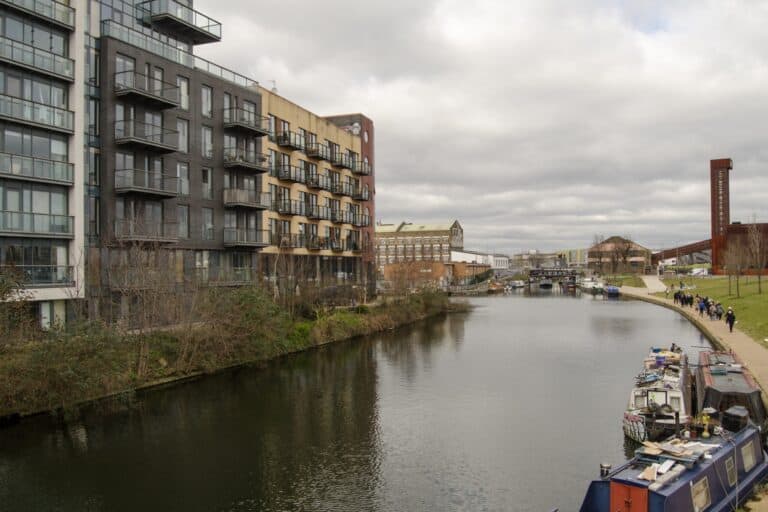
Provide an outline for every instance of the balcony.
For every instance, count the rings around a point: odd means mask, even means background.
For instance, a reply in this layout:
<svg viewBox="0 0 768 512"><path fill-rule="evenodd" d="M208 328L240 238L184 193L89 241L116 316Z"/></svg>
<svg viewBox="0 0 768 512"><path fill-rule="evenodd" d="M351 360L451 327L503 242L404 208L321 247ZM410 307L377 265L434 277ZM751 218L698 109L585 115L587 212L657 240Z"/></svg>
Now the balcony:
<svg viewBox="0 0 768 512"><path fill-rule="evenodd" d="M347 155L343 154L340 150L338 150L331 153L331 158L330 160L333 165L339 167L345 167L345 164L348 159Z"/></svg>
<svg viewBox="0 0 768 512"><path fill-rule="evenodd" d="M0 235L9 236L25 236L43 238L74 238L74 216L54 215L12 211L0 211Z"/></svg>
<svg viewBox="0 0 768 512"><path fill-rule="evenodd" d="M74 82L74 61L71 59L13 40L4 37L0 37L0 60L9 64L70 82Z"/></svg>
<svg viewBox="0 0 768 512"><path fill-rule="evenodd" d="M353 239L347 239L346 242L346 250L351 251L355 253L360 253L363 249L362 244L360 241Z"/></svg>
<svg viewBox="0 0 768 512"><path fill-rule="evenodd" d="M74 129L74 113L67 110L10 96L0 95L0 118L25 124L36 127L63 132L68 134L72 134Z"/></svg>
<svg viewBox="0 0 768 512"><path fill-rule="evenodd" d="M61 185L72 185L74 181L74 165L69 163L10 154L6 153L0 153L0 177Z"/></svg>
<svg viewBox="0 0 768 512"><path fill-rule="evenodd" d="M269 231L243 228L224 228L224 247L264 247L269 245Z"/></svg>
<svg viewBox="0 0 768 512"><path fill-rule="evenodd" d="M314 205L308 205L306 208L306 215L309 219L318 220L330 220L330 209L329 207Z"/></svg>
<svg viewBox="0 0 768 512"><path fill-rule="evenodd" d="M359 201L369 201L369 189L366 187L355 187L352 191L351 196L354 200Z"/></svg>
<svg viewBox="0 0 768 512"><path fill-rule="evenodd" d="M270 128L269 118L261 116L254 112L249 111L242 108L232 107L223 111L224 123L225 128L241 130L252 134L256 136L272 136Z"/></svg>
<svg viewBox="0 0 768 512"><path fill-rule="evenodd" d="M367 162L361 161L356 161L352 170L354 174L365 176L373 175L373 169L371 165Z"/></svg>
<svg viewBox="0 0 768 512"><path fill-rule="evenodd" d="M114 224L114 235L117 240L127 242L142 242L173 243L178 241L178 227L176 223L159 221L118 219Z"/></svg>
<svg viewBox="0 0 768 512"><path fill-rule="evenodd" d="M280 249L285 249L304 248L306 245L306 235L283 233L271 233L271 245L275 246Z"/></svg>
<svg viewBox="0 0 768 512"><path fill-rule="evenodd" d="M278 164L273 170L273 175L284 181L288 181L298 183L306 183L306 173L302 168L288 164Z"/></svg>
<svg viewBox="0 0 768 512"><path fill-rule="evenodd" d="M355 214L351 216L352 224L357 227L368 227L370 224L370 216L361 214Z"/></svg>
<svg viewBox="0 0 768 512"><path fill-rule="evenodd" d="M253 190L228 188L223 190L223 202L225 207L244 207L264 210L270 208L272 204L271 194Z"/></svg>
<svg viewBox="0 0 768 512"><path fill-rule="evenodd" d="M330 184L329 190L334 194L339 195L343 195L345 190L344 183L340 182L335 182L331 181Z"/></svg>
<svg viewBox="0 0 768 512"><path fill-rule="evenodd" d="M343 241L338 239L331 238L329 239L328 240L328 248L334 252L343 252L344 250L344 246Z"/></svg>
<svg viewBox="0 0 768 512"><path fill-rule="evenodd" d="M28 265L4 265L0 267L0 273L8 275L18 276L18 280L22 283L25 288L38 287L49 287L74 286L74 267L70 266Z"/></svg>
<svg viewBox="0 0 768 512"><path fill-rule="evenodd" d="M277 145L297 150L304 150L305 146L305 140L304 136L298 133L290 131L283 131L277 133L275 138Z"/></svg>
<svg viewBox="0 0 768 512"><path fill-rule="evenodd" d="M324 247L324 243L323 243L326 239L319 237L315 235L307 235L306 238L306 243L305 247L309 250L314 251L322 250Z"/></svg>
<svg viewBox="0 0 768 512"><path fill-rule="evenodd" d="M248 267L239 267L237 268L220 269L202 268L197 268L193 269L196 281L199 285L208 286L245 286L254 284L256 279L258 279L258 274L256 270Z"/></svg>
<svg viewBox="0 0 768 512"><path fill-rule="evenodd" d="M51 0L0 0L0 5L8 6L26 14L38 17L40 19L52 23L69 30L74 30L75 24L75 10L67 5Z"/></svg>
<svg viewBox="0 0 768 512"><path fill-rule="evenodd" d="M330 211L331 215L330 216L330 220L334 223L346 223L346 212L340 209L335 209L331 208Z"/></svg>
<svg viewBox="0 0 768 512"><path fill-rule="evenodd" d="M179 39L185 40L195 44L202 44L221 41L221 23L175 0L150 0L137 4L137 9L142 15L143 23L165 31Z"/></svg>
<svg viewBox="0 0 768 512"><path fill-rule="evenodd" d="M135 71L122 71L114 74L114 87L116 96L134 99L142 102L146 105L154 109L165 109L178 108L180 105L180 91L177 85L162 81Z"/></svg>
<svg viewBox="0 0 768 512"><path fill-rule="evenodd" d="M175 130L167 129L157 125L149 124L133 120L123 120L121 121L115 121L115 143L121 145L137 149L143 149L150 150L161 153L168 153L178 151L178 132Z"/></svg>
<svg viewBox="0 0 768 512"><path fill-rule="evenodd" d="M316 159L325 160L330 161L330 154L331 154L329 146L324 144L315 142L307 144L305 150L305 154L309 157Z"/></svg>
<svg viewBox="0 0 768 512"><path fill-rule="evenodd" d="M270 171L270 160L269 156L259 153L252 152L239 148L224 148L224 168L234 168L262 173Z"/></svg>
<svg viewBox="0 0 768 512"><path fill-rule="evenodd" d="M299 215L306 216L307 212L306 203L296 200L283 199L275 201L272 209L281 215Z"/></svg>
<svg viewBox="0 0 768 512"><path fill-rule="evenodd" d="M115 194L130 193L136 193L167 198L179 196L179 182L178 177L144 170L130 169L120 169L115 171Z"/></svg>
<svg viewBox="0 0 768 512"><path fill-rule="evenodd" d="M306 184L310 189L323 190L330 190L330 182L327 175L321 174L308 174L306 177Z"/></svg>
<svg viewBox="0 0 768 512"><path fill-rule="evenodd" d="M34 266L22 265L17 266L11 265L0 266L0 272L12 275L17 276L24 287L47 287L70 286L74 286L74 267L68 266L32 265Z"/></svg>

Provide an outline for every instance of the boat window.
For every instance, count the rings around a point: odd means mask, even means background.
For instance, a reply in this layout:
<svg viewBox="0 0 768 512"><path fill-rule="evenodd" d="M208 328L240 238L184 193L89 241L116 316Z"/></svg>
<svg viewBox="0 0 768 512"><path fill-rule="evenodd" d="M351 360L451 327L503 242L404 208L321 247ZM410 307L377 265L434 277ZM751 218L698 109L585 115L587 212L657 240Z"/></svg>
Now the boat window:
<svg viewBox="0 0 768 512"><path fill-rule="evenodd" d="M748 472L753 468L755 464L755 453L753 441L752 439L741 447L741 454L745 473Z"/></svg>
<svg viewBox="0 0 768 512"><path fill-rule="evenodd" d="M711 504L711 500L707 477L706 476L692 485L691 489L693 506L693 510L696 512L700 512L706 509Z"/></svg>
<svg viewBox="0 0 768 512"><path fill-rule="evenodd" d="M664 391L648 391L648 403L653 402L658 405L663 405L667 403L666 392Z"/></svg>
<svg viewBox="0 0 768 512"><path fill-rule="evenodd" d="M737 480L737 473L735 463L733 455L725 460L725 464L729 486L732 487L736 484Z"/></svg>
<svg viewBox="0 0 768 512"><path fill-rule="evenodd" d="M680 407L681 401L680 397L672 397L671 396L669 405L676 411L678 412L680 411Z"/></svg>
<svg viewBox="0 0 768 512"><path fill-rule="evenodd" d="M645 397L644 395L640 394L636 394L634 398L634 404L635 408L641 408L646 406Z"/></svg>

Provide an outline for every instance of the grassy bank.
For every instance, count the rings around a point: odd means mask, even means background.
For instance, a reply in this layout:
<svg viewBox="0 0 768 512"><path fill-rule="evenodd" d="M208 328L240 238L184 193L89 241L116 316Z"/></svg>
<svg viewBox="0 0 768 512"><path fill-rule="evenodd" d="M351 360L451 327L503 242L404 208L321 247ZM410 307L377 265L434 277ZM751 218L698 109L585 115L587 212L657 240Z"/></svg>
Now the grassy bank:
<svg viewBox="0 0 768 512"><path fill-rule="evenodd" d="M606 276L604 282L608 285L612 285L620 287L623 286L628 286L632 287L645 288L646 286L643 280L637 275L630 274L626 275Z"/></svg>
<svg viewBox="0 0 768 512"><path fill-rule="evenodd" d="M291 318L263 290L256 288L212 290L194 323L175 327L172 331L132 334L95 323L83 323L32 341L0 343L0 416L51 410L155 384L211 372L238 365L261 361L331 342L389 329L450 310L452 306L445 294L423 293L377 306L319 312L313 319Z"/></svg>
<svg viewBox="0 0 768 512"><path fill-rule="evenodd" d="M686 286L695 286L691 293L709 297L722 303L725 308L730 306L734 308L739 328L754 339L768 347L768 343L764 341L768 336L768 279L763 279L763 293L759 295L758 290L757 278L753 276L747 277L741 276L739 287L739 294L737 298L735 277L731 281L731 288L729 293L728 277L710 277L698 278L686 277L682 279ZM678 288L681 278L664 280L665 286Z"/></svg>

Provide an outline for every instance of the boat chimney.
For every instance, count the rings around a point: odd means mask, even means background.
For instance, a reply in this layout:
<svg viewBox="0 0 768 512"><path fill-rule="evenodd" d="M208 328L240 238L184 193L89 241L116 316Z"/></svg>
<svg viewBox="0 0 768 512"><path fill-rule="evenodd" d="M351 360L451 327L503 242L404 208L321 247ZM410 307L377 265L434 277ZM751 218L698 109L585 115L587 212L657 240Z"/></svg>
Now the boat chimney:
<svg viewBox="0 0 768 512"><path fill-rule="evenodd" d="M679 411L675 411L674 417L675 419L675 435L678 439L680 436L680 426L679 415Z"/></svg>
<svg viewBox="0 0 768 512"><path fill-rule="evenodd" d="M607 477L611 471L612 467L611 464L604 463L600 463L600 476L603 478Z"/></svg>

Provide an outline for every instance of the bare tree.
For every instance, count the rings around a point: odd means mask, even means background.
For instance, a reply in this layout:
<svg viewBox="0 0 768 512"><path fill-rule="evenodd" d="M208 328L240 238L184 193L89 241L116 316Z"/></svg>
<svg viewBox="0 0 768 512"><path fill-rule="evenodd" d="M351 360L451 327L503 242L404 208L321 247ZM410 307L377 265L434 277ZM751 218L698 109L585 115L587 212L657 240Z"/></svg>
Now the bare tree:
<svg viewBox="0 0 768 512"><path fill-rule="evenodd" d="M20 269L12 265L0 267L0 345L12 342L14 340L22 340L35 332L33 319L28 310L26 301L30 296L25 287L27 283L24 272Z"/></svg>
<svg viewBox="0 0 768 512"><path fill-rule="evenodd" d="M615 237L612 248L612 254L613 252L612 260L616 261L616 266L621 265L622 271L627 272L630 268L629 260L631 256L633 247L633 243L629 237L625 236L626 237Z"/></svg>
<svg viewBox="0 0 768 512"><path fill-rule="evenodd" d="M747 238L749 257L751 265L756 271L758 283L758 294L762 293L761 277L766 265L766 259L768 259L768 247L765 239L765 235L760 225L756 223L753 215L753 222L747 226Z"/></svg>
<svg viewBox="0 0 768 512"><path fill-rule="evenodd" d="M729 296L732 293L731 282L732 277L735 276L736 297L740 297L740 276L744 268L749 265L749 259L748 248L744 244L740 238L734 238L728 241L727 247L723 252L723 257L726 267L726 271L729 277Z"/></svg>

